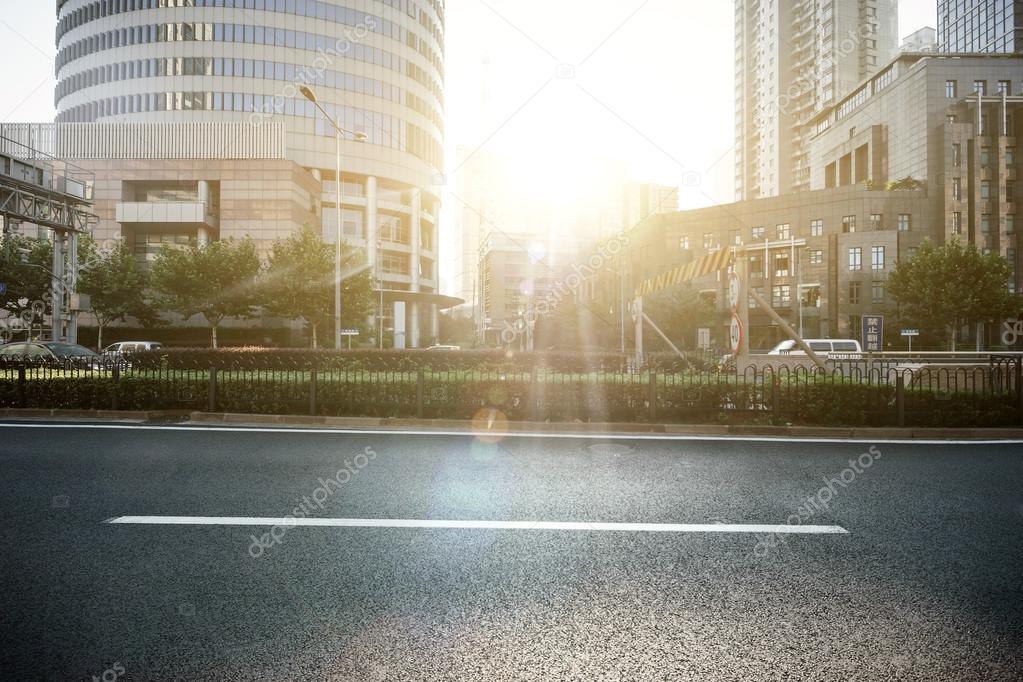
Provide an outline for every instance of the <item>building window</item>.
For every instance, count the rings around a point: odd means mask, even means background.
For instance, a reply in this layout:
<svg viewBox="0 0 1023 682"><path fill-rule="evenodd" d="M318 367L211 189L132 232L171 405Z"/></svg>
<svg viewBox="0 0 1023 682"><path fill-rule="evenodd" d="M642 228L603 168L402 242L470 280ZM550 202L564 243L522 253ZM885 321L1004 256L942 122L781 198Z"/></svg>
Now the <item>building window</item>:
<svg viewBox="0 0 1023 682"><path fill-rule="evenodd" d="M750 291L756 293L760 298L764 298L764 287L751 287ZM752 294L749 298L749 308L754 309L758 307L757 303Z"/></svg>
<svg viewBox="0 0 1023 682"><path fill-rule="evenodd" d="M764 265L762 257L758 255L751 255L749 259L750 273L751 278L762 278L764 275Z"/></svg>
<svg viewBox="0 0 1023 682"><path fill-rule="evenodd" d="M953 212L952 217L952 235L962 235L962 212Z"/></svg>
<svg viewBox="0 0 1023 682"><path fill-rule="evenodd" d="M883 229L883 214L870 214L870 229L874 231L879 231Z"/></svg>
<svg viewBox="0 0 1023 682"><path fill-rule="evenodd" d="M681 236L679 239L679 250L690 250L690 242L688 236Z"/></svg>
<svg viewBox="0 0 1023 682"><path fill-rule="evenodd" d="M952 179L952 189L951 187L953 201L962 201L962 185L961 178L956 177Z"/></svg>
<svg viewBox="0 0 1023 682"><path fill-rule="evenodd" d="M774 254L774 277L785 277L789 275L790 259L790 255L786 252L784 253L778 253Z"/></svg>
<svg viewBox="0 0 1023 682"><path fill-rule="evenodd" d="M856 215L849 215L847 216L843 216L842 223L843 233L854 233L856 230Z"/></svg>
<svg viewBox="0 0 1023 682"><path fill-rule="evenodd" d="M946 80L945 87L945 91L946 97L952 99L957 97L957 80Z"/></svg>
<svg viewBox="0 0 1023 682"><path fill-rule="evenodd" d="M989 234L991 225L991 214L983 214L981 218L981 234Z"/></svg>
<svg viewBox="0 0 1023 682"><path fill-rule="evenodd" d="M851 271L858 271L862 269L862 247L850 247L848 250L848 269Z"/></svg>
<svg viewBox="0 0 1023 682"><path fill-rule="evenodd" d="M848 303L851 305L859 305L861 302L861 297L862 283L858 281L849 281L848 298Z"/></svg>
<svg viewBox="0 0 1023 682"><path fill-rule="evenodd" d="M753 227L751 230L751 237L753 241L763 240L765 236L765 227Z"/></svg>
<svg viewBox="0 0 1023 682"><path fill-rule="evenodd" d="M999 94L1012 95L1011 88L1011 81L1005 80L998 80L997 93Z"/></svg>
<svg viewBox="0 0 1023 682"><path fill-rule="evenodd" d="M807 285L802 288L801 295L801 305L804 307L819 307L820 301L820 287L816 285Z"/></svg>
<svg viewBox="0 0 1023 682"><path fill-rule="evenodd" d="M876 271L879 270L884 270L885 266L885 246L871 246L871 269Z"/></svg>
<svg viewBox="0 0 1023 682"><path fill-rule="evenodd" d="M779 308L789 307L791 304L791 289L789 284L772 286L772 307Z"/></svg>
<svg viewBox="0 0 1023 682"><path fill-rule="evenodd" d="M729 241L732 245L736 246L740 246L742 243L740 230L736 229L729 231Z"/></svg>
<svg viewBox="0 0 1023 682"><path fill-rule="evenodd" d="M1013 146L1008 146L1005 150L1005 158L1007 166L1014 166L1016 163L1016 148Z"/></svg>
<svg viewBox="0 0 1023 682"><path fill-rule="evenodd" d="M954 114L947 114L946 117L946 122L950 124L955 124L957 121L957 116Z"/></svg>
<svg viewBox="0 0 1023 682"><path fill-rule="evenodd" d="M871 289L871 302L874 304L880 304L884 302L885 294L885 288L884 281L876 280L872 282Z"/></svg>
<svg viewBox="0 0 1023 682"><path fill-rule="evenodd" d="M823 251L819 249L809 251L809 258L810 264L814 265L818 265L823 263Z"/></svg>
<svg viewBox="0 0 1023 682"><path fill-rule="evenodd" d="M1016 284L1017 258L1017 253L1015 248L1008 248L1006 254L1006 258L1008 262L1009 274L1008 289L1010 293L1015 293L1017 289Z"/></svg>
<svg viewBox="0 0 1023 682"><path fill-rule="evenodd" d="M810 224L810 237L818 237L823 235L823 219L813 219Z"/></svg>
<svg viewBox="0 0 1023 682"><path fill-rule="evenodd" d="M703 248L708 249L713 248L713 233L704 233L703 238Z"/></svg>
<svg viewBox="0 0 1023 682"><path fill-rule="evenodd" d="M776 238L779 240L789 240L791 237L791 233L790 224L778 224L776 227Z"/></svg>
<svg viewBox="0 0 1023 682"><path fill-rule="evenodd" d="M980 160L981 166L986 167L991 164L991 150L990 146L985 145L981 147Z"/></svg>
<svg viewBox="0 0 1023 682"><path fill-rule="evenodd" d="M1015 234L1015 214L1006 214L1006 234Z"/></svg>
<svg viewBox="0 0 1023 682"><path fill-rule="evenodd" d="M907 232L911 230L911 214L899 214L897 221L897 230L901 232Z"/></svg>
<svg viewBox="0 0 1023 682"><path fill-rule="evenodd" d="M979 94L986 97L986 80L975 80L973 83L973 94Z"/></svg>
<svg viewBox="0 0 1023 682"><path fill-rule="evenodd" d="M991 185L990 181L981 181L981 200L990 200L991 196Z"/></svg>
<svg viewBox="0 0 1023 682"><path fill-rule="evenodd" d="M957 167L961 167L962 163L962 149L960 143L952 143L952 160L953 166Z"/></svg>
<svg viewBox="0 0 1023 682"><path fill-rule="evenodd" d="M1015 202L1015 182L1007 180L1005 184L1005 202Z"/></svg>

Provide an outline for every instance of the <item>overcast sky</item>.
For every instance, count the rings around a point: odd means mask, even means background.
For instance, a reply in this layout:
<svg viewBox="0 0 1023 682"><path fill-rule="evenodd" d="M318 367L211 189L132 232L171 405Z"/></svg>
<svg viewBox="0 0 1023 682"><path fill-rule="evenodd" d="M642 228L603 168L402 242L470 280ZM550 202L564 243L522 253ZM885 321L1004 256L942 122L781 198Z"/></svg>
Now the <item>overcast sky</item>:
<svg viewBox="0 0 1023 682"><path fill-rule="evenodd" d="M687 175L702 182L683 191L683 207L731 200L733 128L733 3L729 0L633 0L615 3L595 3L590 0L447 0L447 143L450 151L460 144L509 152L526 168L545 180L564 178L594 153L625 161L632 179L677 184ZM0 52L5 96L0 106L3 121L45 121L53 118L54 1L50 0L0 0ZM900 0L900 33L906 35L925 25L935 26L936 0Z"/></svg>

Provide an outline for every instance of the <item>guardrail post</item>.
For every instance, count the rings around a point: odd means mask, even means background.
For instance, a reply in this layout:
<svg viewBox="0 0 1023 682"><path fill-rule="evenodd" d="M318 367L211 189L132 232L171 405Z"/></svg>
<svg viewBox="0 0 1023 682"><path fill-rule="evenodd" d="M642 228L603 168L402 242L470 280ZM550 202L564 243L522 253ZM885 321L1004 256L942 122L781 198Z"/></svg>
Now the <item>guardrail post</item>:
<svg viewBox="0 0 1023 682"><path fill-rule="evenodd" d="M317 413L317 372L314 368L310 373L309 394L309 411L310 415L315 416Z"/></svg>
<svg viewBox="0 0 1023 682"><path fill-rule="evenodd" d="M216 412L217 398L217 368L213 367L210 369L208 393L208 412L212 413Z"/></svg>
<svg viewBox="0 0 1023 682"><path fill-rule="evenodd" d="M417 418L422 419L424 415L425 374L425 370L422 366L417 369L416 386L416 414Z"/></svg>
<svg viewBox="0 0 1023 682"><path fill-rule="evenodd" d="M118 411L120 406L119 403L120 379L120 367L115 364L112 369L112 385L111 408L114 411Z"/></svg>
<svg viewBox="0 0 1023 682"><path fill-rule="evenodd" d="M24 364L21 364L18 368L18 389L19 405L22 409L27 407L27 387L26 368Z"/></svg>
<svg viewBox="0 0 1023 682"><path fill-rule="evenodd" d="M1017 403L1019 410L1021 423L1023 423L1023 357L1019 357L1014 364L1015 383L1017 399Z"/></svg>
<svg viewBox="0 0 1023 682"><path fill-rule="evenodd" d="M537 369L534 365L531 369L528 397L529 402L527 415L528 421L539 421L538 416L539 405L538 404L538 396L539 392L538 387Z"/></svg>
<svg viewBox="0 0 1023 682"><path fill-rule="evenodd" d="M776 372L772 372L771 381L771 400L773 417L776 422L780 422L782 413L781 406L781 399L780 380L778 375Z"/></svg>
<svg viewBox="0 0 1023 682"><path fill-rule="evenodd" d="M649 376L649 391L648 395L649 409L649 417L651 423L656 422L657 416L657 371L651 368Z"/></svg>
<svg viewBox="0 0 1023 682"><path fill-rule="evenodd" d="M905 404L905 377L901 373L897 376L896 383L896 397L897 423L899 427L904 427L906 423Z"/></svg>

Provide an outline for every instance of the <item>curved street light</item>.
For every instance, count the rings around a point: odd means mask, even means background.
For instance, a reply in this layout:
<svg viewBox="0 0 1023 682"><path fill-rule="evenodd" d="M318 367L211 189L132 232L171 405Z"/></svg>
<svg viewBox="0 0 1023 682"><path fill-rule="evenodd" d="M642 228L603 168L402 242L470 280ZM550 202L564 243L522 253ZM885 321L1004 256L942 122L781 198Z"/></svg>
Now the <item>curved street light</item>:
<svg viewBox="0 0 1023 682"><path fill-rule="evenodd" d="M364 142L368 139L366 133L349 131L341 127L337 123L318 102L315 94L309 87L302 85L299 90L303 97L315 105L335 130L336 146L336 196L337 232L335 242L335 347L337 351L341 349L342 314L341 273L342 252L341 247L341 237L343 229L342 214L342 198L343 194L341 172L341 141L350 135L355 142Z"/></svg>

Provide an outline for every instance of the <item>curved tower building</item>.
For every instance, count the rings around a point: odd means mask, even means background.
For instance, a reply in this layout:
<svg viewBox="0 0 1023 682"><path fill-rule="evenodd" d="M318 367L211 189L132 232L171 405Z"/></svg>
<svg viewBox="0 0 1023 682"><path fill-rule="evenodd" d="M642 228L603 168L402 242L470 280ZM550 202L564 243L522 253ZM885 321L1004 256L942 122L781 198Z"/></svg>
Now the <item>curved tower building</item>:
<svg viewBox="0 0 1023 682"><path fill-rule="evenodd" d="M52 141L58 156L97 160L97 206L101 235L115 231L134 242L141 258L168 241L252 235L263 248L305 223L317 221L327 242L337 235L336 149L333 125L300 90L304 85L341 128L366 135L363 142L348 138L341 144L343 239L364 250L397 345L419 346L436 334L436 308L454 302L438 295L437 253L440 179L443 165L444 0L57 0L57 118ZM120 181L115 202L104 207L101 195ZM202 204L192 215L163 204ZM102 169L117 167L123 177L110 173L104 186ZM167 177L159 178L160 161Z"/></svg>

